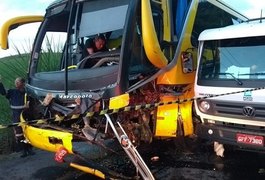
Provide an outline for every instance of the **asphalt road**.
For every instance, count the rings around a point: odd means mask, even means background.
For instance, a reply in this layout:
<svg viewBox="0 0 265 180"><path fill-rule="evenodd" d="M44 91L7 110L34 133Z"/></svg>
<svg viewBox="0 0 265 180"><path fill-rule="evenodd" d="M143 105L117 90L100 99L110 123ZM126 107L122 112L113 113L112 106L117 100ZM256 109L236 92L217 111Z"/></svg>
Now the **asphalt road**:
<svg viewBox="0 0 265 180"><path fill-rule="evenodd" d="M33 180L37 179L48 180L57 179L63 176L65 176L65 177L70 173L71 177L70 178L74 177L75 175L71 168L66 164L61 164L57 163L53 160L54 156L54 154L49 152L41 151L43 150L34 149L35 155L22 158L20 157L21 153L13 153L9 155L1 155L0 158L0 179L3 180Z"/></svg>
<svg viewBox="0 0 265 180"><path fill-rule="evenodd" d="M232 180L236 179L245 180L253 179L254 180L265 179L265 155L257 153L234 150L229 149L225 151L225 157L223 158L216 157L212 152L211 146L206 143L198 145L191 149L176 148L177 144L173 141L155 142L151 148L142 148L142 156L145 161L152 172L156 179L167 180L173 180L177 179L186 180L214 180L218 179L223 180ZM9 155L0 155L0 180L49 180L56 179L61 180L80 179L99 179L69 167L67 163L58 163L54 161L54 153L33 149L36 153L35 155L24 158L20 158L20 153L13 153ZM114 167L119 162L127 163L119 166L120 171L124 170L131 173L135 173L135 168L131 165L129 160L125 156L124 161L121 161L122 153L113 159L105 159L101 162L105 165ZM154 156L159 158L156 162L151 160ZM67 160L71 160L70 156Z"/></svg>

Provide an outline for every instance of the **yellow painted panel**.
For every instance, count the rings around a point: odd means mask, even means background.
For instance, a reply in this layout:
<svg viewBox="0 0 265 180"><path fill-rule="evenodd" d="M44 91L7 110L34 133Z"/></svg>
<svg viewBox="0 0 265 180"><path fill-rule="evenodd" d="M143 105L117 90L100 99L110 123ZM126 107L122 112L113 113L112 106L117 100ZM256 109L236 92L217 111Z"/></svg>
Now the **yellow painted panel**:
<svg viewBox="0 0 265 180"><path fill-rule="evenodd" d="M141 1L142 9L142 26L143 42L145 51L148 58L151 63L155 66L159 68L162 68L166 66L168 62L167 58L165 56L161 50L156 34L153 21L151 8L150 1L148 0L143 0Z"/></svg>
<svg viewBox="0 0 265 180"><path fill-rule="evenodd" d="M171 104L169 105L159 106L157 109L156 125L155 130L155 136L174 137L176 137L177 125L178 106L178 104ZM175 101L177 97L173 96L162 96L161 99L161 101L166 102Z"/></svg>
<svg viewBox="0 0 265 180"><path fill-rule="evenodd" d="M155 130L155 136L173 137L177 137L178 124L177 122L179 111L181 116L183 126L184 136L192 135L194 133L192 115L192 106L193 102L192 101L188 101L188 102L177 104L173 104L161 106L160 105L157 109L156 123ZM183 94L179 96L175 96L171 95L161 96L161 101L164 102L174 102L178 100L178 97L180 100L189 99L190 99L194 97L194 84L190 85L184 90Z"/></svg>
<svg viewBox="0 0 265 180"><path fill-rule="evenodd" d="M187 103L180 104L181 113L182 117L183 123L184 136L192 135L194 133L192 117L192 102L185 102Z"/></svg>
<svg viewBox="0 0 265 180"><path fill-rule="evenodd" d="M118 109L123 107L128 106L129 102L129 94L122 94L122 95L114 97L111 98L109 104L109 109Z"/></svg>
<svg viewBox="0 0 265 180"><path fill-rule="evenodd" d="M53 152L56 152L59 147L62 146L67 149L68 153L73 153L72 150L72 141L73 135L70 133L53 130L50 130L33 127L34 126L25 125L23 129L24 129L24 134L26 137L34 147L45 150ZM50 141L49 143L49 138L55 138L62 141L62 144L58 143L59 144L52 144Z"/></svg>
<svg viewBox="0 0 265 180"><path fill-rule="evenodd" d="M178 85L194 83L195 78L195 74L196 72L189 73L185 74L183 73L181 64L181 60L179 58L177 65L173 67L170 71L165 72L165 73L158 77L157 82L157 84L169 85L173 85L178 84Z"/></svg>
<svg viewBox="0 0 265 180"><path fill-rule="evenodd" d="M180 84L187 84L194 83L195 77L195 72L189 73L183 73L181 59L181 53L187 51L189 48L189 53L191 50L191 52L193 56L193 64L194 68L196 68L197 54L197 49L193 48L195 49L192 50L193 47L191 43L191 35L197 10L198 5L198 1L194 1L194 3L192 3L193 7L191 7L191 10L188 15L188 20L186 24L186 26L184 26L184 35L182 32L181 40L179 45L181 46L180 50L176 56L177 60L174 60L177 62L175 66L168 71L158 77L157 82L157 84L171 85Z"/></svg>
<svg viewBox="0 0 265 180"><path fill-rule="evenodd" d="M192 135L194 132L193 122L192 115L192 110L193 102L191 101L189 101L184 103L178 104L180 105L180 109L181 113L184 132L184 136ZM180 99L190 99L194 97L194 84L191 84L186 88L184 93L183 94Z"/></svg>
<svg viewBox="0 0 265 180"><path fill-rule="evenodd" d="M29 125L24 124L22 123L26 121L25 120L21 114L20 119L21 117L22 126L21 124L26 139L30 141L31 145L37 148L42 149L47 151L56 152L59 147L63 146L67 149L68 153L73 153L72 150L72 144L73 134L68 132L65 132L54 130L43 129L34 127ZM49 138L55 138L62 142L54 143L49 142Z"/></svg>
<svg viewBox="0 0 265 180"><path fill-rule="evenodd" d="M157 115L155 132L155 136L175 137L176 137L177 125L177 116L178 108L177 104L172 104L170 105L159 106L157 110Z"/></svg>
<svg viewBox="0 0 265 180"><path fill-rule="evenodd" d="M163 13L163 23L164 21L163 29L164 27L163 33L164 31L163 38L164 40L170 42L171 40L171 32L172 26L171 28L172 24L169 22L171 22L169 6L170 3L169 0L163 0L162 2L161 0L163 12L169 12L167 13Z"/></svg>

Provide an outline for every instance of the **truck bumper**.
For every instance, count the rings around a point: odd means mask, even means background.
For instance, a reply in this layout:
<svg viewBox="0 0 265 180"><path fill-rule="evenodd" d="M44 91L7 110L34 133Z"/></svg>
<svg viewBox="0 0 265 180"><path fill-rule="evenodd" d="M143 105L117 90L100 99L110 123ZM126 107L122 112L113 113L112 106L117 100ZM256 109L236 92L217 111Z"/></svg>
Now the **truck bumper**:
<svg viewBox="0 0 265 180"><path fill-rule="evenodd" d="M265 141L265 132L249 130L232 128L220 126L212 124L197 124L196 129L196 134L200 137L204 139L206 139L219 142L219 143L233 145L237 146L241 148L244 148L252 150L265 151L265 145L264 147ZM257 140L262 140L262 143L256 144L251 144L249 140L244 142L239 142L239 140L238 136L242 135L240 136L244 135L252 137L256 137L260 139Z"/></svg>

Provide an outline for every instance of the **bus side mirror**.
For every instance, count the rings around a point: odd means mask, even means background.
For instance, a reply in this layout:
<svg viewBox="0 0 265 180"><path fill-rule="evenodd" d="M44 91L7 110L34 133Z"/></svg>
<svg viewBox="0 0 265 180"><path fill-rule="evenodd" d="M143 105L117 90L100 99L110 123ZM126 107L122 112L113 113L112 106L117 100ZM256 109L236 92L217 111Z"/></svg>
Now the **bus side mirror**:
<svg viewBox="0 0 265 180"><path fill-rule="evenodd" d="M192 53L190 52L183 52L182 51L181 56L182 70L184 74L185 72L185 74L193 72L193 62Z"/></svg>

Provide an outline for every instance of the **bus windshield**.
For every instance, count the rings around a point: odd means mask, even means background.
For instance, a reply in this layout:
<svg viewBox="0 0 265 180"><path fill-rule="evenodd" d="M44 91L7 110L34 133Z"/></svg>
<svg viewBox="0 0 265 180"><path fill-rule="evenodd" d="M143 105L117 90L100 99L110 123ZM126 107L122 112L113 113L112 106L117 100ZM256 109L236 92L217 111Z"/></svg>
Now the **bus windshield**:
<svg viewBox="0 0 265 180"><path fill-rule="evenodd" d="M82 37L94 35L98 33L103 33L112 31L120 29L123 29L125 21L125 19L128 7L128 1L115 1L113 2L108 0L108 1L101 2L103 1L93 1L84 3L80 25L80 28L79 37Z"/></svg>

